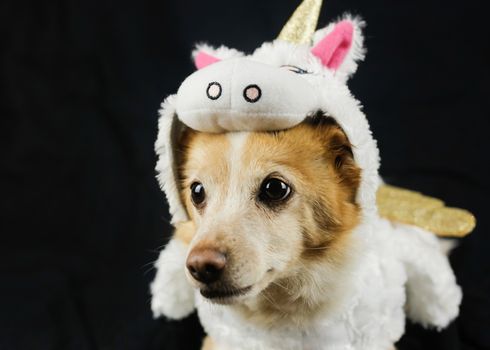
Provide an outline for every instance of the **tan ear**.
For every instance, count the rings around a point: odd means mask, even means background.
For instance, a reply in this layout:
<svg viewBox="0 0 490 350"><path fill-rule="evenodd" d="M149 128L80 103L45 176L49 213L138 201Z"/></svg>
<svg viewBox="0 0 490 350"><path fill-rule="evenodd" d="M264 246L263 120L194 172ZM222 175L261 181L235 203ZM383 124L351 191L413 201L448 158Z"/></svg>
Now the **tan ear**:
<svg viewBox="0 0 490 350"><path fill-rule="evenodd" d="M355 162L352 150L352 145L343 130L337 125L332 127L329 134L328 145L328 150L331 155L332 163L341 181L341 183L346 189L350 190L350 201L354 203L356 200L357 191L360 185L361 177L361 171Z"/></svg>
<svg viewBox="0 0 490 350"><path fill-rule="evenodd" d="M184 208L187 214L188 218L193 219L192 214L192 210L189 210L190 201L187 197L186 193L186 189L184 188L185 176L184 172L186 163L188 159L190 145L197 135L198 132L186 126L183 130L179 139L175 145L176 154L175 159L177 166L177 174L176 174L178 185L178 189L180 196L180 201L184 204Z"/></svg>
<svg viewBox="0 0 490 350"><path fill-rule="evenodd" d="M357 191L360 185L361 177L361 171L355 161L352 149L353 147L345 133L337 122L333 118L325 116L321 112L314 116L314 117L307 119L308 124L315 126L322 136L326 147L326 156L330 166L334 169L339 178L341 184L349 193L349 199L352 203L356 202Z"/></svg>

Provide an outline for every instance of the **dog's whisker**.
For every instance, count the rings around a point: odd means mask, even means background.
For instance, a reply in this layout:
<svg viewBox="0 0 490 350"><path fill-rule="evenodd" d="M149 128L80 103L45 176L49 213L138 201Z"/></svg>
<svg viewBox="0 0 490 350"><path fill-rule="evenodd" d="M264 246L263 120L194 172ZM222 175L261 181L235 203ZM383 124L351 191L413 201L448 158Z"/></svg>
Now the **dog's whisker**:
<svg viewBox="0 0 490 350"><path fill-rule="evenodd" d="M153 260L155 261L151 261L142 265L140 268L144 268L150 265L154 265L155 264L157 260Z"/></svg>
<svg viewBox="0 0 490 350"><path fill-rule="evenodd" d="M281 309L278 306L269 295L268 297L265 291L262 291L261 294L273 307L278 309L279 310Z"/></svg>
<svg viewBox="0 0 490 350"><path fill-rule="evenodd" d="M166 243L161 245L156 247L157 248L151 249L150 249L147 251L154 253L162 253L160 252L166 248L166 246L171 242L169 241Z"/></svg>
<svg viewBox="0 0 490 350"><path fill-rule="evenodd" d="M161 216L160 219L166 223L173 226L170 220L167 218L163 216Z"/></svg>
<svg viewBox="0 0 490 350"><path fill-rule="evenodd" d="M285 286L284 286L277 282L273 281L271 283L280 287L289 292L290 291L289 288L288 288Z"/></svg>
<svg viewBox="0 0 490 350"><path fill-rule="evenodd" d="M144 277L145 276L149 273L154 269L156 269L156 268L155 266L151 266L150 268L143 272Z"/></svg>

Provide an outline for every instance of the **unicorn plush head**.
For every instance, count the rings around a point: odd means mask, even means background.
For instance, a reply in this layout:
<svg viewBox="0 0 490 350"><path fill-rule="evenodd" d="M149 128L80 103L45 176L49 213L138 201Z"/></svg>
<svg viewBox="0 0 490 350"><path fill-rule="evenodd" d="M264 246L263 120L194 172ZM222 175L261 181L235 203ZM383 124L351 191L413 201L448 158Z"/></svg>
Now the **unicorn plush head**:
<svg viewBox="0 0 490 350"><path fill-rule="evenodd" d="M277 130L291 128L319 111L335 119L344 130L353 146L356 162L362 170L362 181L358 194L358 202L363 209L364 216L376 213L375 196L378 184L378 152L366 119L357 102L352 96L347 86L348 79L356 71L358 63L364 56L363 39L361 31L364 22L348 15L322 29L314 31L322 1L305 0L295 12L276 40L263 44L250 55L223 46L216 49L206 45L199 45L192 54L197 70L182 83L177 94L169 97L162 105L160 128L156 149L160 157L157 167L159 181L167 196L174 223L187 220L187 215L180 199L175 174L176 167L173 148L183 128L188 127L200 131L215 133L223 132Z"/></svg>

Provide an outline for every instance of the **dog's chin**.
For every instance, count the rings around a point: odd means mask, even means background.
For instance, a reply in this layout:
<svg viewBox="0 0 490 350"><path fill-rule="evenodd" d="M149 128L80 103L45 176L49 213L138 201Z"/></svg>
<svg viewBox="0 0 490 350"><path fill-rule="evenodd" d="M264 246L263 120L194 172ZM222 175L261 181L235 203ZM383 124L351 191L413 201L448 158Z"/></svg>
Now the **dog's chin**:
<svg viewBox="0 0 490 350"><path fill-rule="evenodd" d="M241 288L230 286L222 286L210 287L204 286L198 287L201 295L207 300L216 304L227 305L245 303L260 294L274 279L272 271L269 271L255 283L246 287Z"/></svg>
<svg viewBox="0 0 490 350"><path fill-rule="evenodd" d="M213 288L205 287L199 288L200 294L207 300L213 303L218 304L226 305L235 304L240 302L246 299L251 296L253 290L253 286L248 286L243 288L227 287L221 287Z"/></svg>

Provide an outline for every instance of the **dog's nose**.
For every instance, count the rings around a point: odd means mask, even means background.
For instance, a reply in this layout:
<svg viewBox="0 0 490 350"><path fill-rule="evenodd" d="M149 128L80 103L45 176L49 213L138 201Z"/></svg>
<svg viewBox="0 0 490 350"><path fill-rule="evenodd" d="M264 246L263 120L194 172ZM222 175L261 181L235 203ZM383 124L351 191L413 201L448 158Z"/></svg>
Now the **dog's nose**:
<svg viewBox="0 0 490 350"><path fill-rule="evenodd" d="M218 251L211 249L198 249L190 252L186 264L187 268L194 279L205 284L209 284L218 280L221 276L226 264L226 256Z"/></svg>

